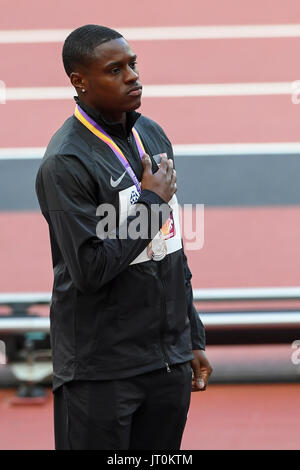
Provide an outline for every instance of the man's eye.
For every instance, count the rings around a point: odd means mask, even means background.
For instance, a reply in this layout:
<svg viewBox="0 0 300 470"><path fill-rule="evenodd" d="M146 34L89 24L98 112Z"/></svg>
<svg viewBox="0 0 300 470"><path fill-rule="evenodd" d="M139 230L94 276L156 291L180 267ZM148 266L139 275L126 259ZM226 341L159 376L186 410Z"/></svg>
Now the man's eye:
<svg viewBox="0 0 300 470"><path fill-rule="evenodd" d="M111 72L113 75L117 75L119 73L120 69L118 68L113 68L111 71Z"/></svg>
<svg viewBox="0 0 300 470"><path fill-rule="evenodd" d="M138 61L135 61L130 64L130 65L132 69L136 68L137 62Z"/></svg>

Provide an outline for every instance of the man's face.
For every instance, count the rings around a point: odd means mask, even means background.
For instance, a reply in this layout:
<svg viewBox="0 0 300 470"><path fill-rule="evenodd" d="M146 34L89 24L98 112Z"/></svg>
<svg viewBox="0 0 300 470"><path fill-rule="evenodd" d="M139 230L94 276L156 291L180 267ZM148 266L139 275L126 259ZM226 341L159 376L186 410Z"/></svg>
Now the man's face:
<svg viewBox="0 0 300 470"><path fill-rule="evenodd" d="M81 73L82 77L82 82L86 91L84 94L84 101L91 106L101 111L109 116L117 118L122 113L136 109L141 105L141 100L142 88L139 79L139 75L136 66L136 56L124 38L119 38L107 42L100 45L95 48L94 57Z"/></svg>

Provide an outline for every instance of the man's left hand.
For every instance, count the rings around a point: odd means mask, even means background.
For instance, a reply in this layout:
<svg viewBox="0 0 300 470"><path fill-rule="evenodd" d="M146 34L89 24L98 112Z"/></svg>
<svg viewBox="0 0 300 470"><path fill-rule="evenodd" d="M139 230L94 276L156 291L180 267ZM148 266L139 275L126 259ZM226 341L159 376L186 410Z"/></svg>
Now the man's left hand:
<svg viewBox="0 0 300 470"><path fill-rule="evenodd" d="M205 391L208 383L208 380L213 370L209 362L204 350L193 350L194 358L191 362L191 366L193 370L192 388L192 392L195 391Z"/></svg>

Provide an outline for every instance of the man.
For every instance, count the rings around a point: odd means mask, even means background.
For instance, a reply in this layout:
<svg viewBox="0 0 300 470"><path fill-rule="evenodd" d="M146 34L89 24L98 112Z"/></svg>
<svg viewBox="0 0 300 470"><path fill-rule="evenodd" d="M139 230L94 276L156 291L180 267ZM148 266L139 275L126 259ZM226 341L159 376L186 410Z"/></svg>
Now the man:
<svg viewBox="0 0 300 470"><path fill-rule="evenodd" d="M179 449L189 406L191 388L204 391L212 369L205 354L205 335L204 328L193 305L191 276L181 242L176 192L176 173L173 167L172 146L160 125L134 111L140 106L142 90L136 65L136 57L125 39L116 31L98 25L86 25L75 30L66 39L63 49L64 68L77 92L75 114L67 120L51 139L37 175L36 188L41 210L49 225L54 274L54 281L50 313L54 373L53 378L56 449ZM159 166L152 157L162 155Z"/></svg>

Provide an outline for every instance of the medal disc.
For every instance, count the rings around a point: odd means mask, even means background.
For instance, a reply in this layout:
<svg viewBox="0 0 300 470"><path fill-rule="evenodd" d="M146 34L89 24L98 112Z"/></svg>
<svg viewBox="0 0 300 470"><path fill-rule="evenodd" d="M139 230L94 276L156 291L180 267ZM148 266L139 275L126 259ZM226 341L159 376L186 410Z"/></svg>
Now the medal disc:
<svg viewBox="0 0 300 470"><path fill-rule="evenodd" d="M155 237L152 241L148 246L147 251L149 258L150 258L155 261L159 261L163 259L166 256L167 252L167 247L166 242L163 235L161 231L160 230L158 237Z"/></svg>

